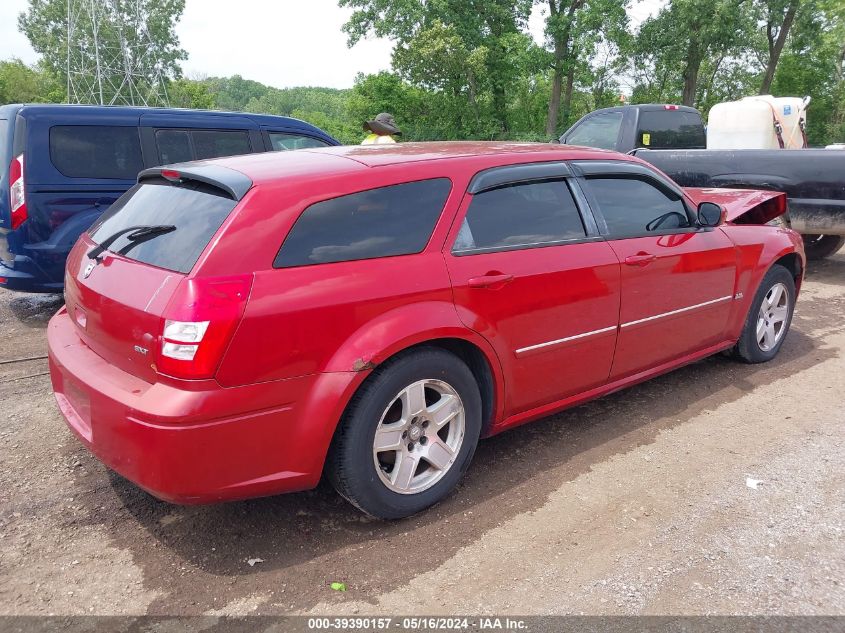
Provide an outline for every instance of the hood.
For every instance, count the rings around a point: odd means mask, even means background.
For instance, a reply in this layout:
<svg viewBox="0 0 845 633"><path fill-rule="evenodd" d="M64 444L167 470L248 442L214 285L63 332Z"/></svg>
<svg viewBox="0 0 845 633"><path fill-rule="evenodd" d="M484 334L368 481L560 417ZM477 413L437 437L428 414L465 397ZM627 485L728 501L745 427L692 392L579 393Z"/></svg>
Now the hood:
<svg viewBox="0 0 845 633"><path fill-rule="evenodd" d="M683 188L696 206L703 202L712 202L727 208L727 221L736 224L765 224L787 212L787 196L782 192L763 190L730 189L718 188Z"/></svg>

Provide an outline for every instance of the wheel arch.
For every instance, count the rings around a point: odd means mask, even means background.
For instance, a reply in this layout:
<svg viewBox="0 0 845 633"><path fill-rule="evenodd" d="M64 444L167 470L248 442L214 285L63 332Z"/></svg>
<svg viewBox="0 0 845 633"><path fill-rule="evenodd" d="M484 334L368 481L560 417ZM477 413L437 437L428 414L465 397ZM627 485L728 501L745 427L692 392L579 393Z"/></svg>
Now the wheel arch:
<svg viewBox="0 0 845 633"><path fill-rule="evenodd" d="M432 336L395 350L376 364L368 363L367 367L359 372L352 372L355 377L350 381L345 381L345 386L336 393L343 399L332 420L332 426L325 442L325 450L321 453L320 472L326 468L326 457L341 427L341 422L353 401L356 393L365 386L374 369L378 366L419 349L433 347L450 352L467 364L478 384L482 402L482 417L481 438L488 436L495 421L501 417L503 409L504 386L502 372L498 359L492 349L481 339L471 340L477 336L470 330L466 330L466 336ZM351 372L332 372L333 376L347 375Z"/></svg>
<svg viewBox="0 0 845 633"><path fill-rule="evenodd" d="M501 397L496 396L502 392L496 387L496 377L490 359L480 347L466 339L458 338L435 338L418 344L404 350L399 353L409 353L416 349L427 347L436 347L452 353L463 361L469 368L476 380L482 400L482 424L481 437L487 436L497 416L496 404L501 402Z"/></svg>
<svg viewBox="0 0 845 633"><path fill-rule="evenodd" d="M793 252L782 255L773 262L772 265L781 265L789 271L793 278L795 283L796 293L800 292L801 283L803 279L804 269L803 262L797 252Z"/></svg>

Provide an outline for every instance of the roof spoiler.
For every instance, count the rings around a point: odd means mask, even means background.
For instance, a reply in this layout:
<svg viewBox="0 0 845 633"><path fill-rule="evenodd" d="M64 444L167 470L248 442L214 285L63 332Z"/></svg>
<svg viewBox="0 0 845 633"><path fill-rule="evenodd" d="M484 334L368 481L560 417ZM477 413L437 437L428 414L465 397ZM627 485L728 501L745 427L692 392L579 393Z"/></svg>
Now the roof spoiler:
<svg viewBox="0 0 845 633"><path fill-rule="evenodd" d="M253 185L253 181L241 172L217 165L178 164L146 169L140 172L138 178L138 184L146 180L163 178L172 182L191 181L201 182L214 187L223 191L236 201L240 201Z"/></svg>

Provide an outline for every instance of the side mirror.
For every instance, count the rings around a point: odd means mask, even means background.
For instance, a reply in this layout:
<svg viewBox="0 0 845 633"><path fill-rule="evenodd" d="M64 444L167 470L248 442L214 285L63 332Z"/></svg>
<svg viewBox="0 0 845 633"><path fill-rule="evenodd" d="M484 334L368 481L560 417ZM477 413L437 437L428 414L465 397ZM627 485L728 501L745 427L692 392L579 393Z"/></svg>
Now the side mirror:
<svg viewBox="0 0 845 633"><path fill-rule="evenodd" d="M699 225L703 227L716 227L725 223L727 212L725 208L720 205L710 202L702 202L698 207L697 216Z"/></svg>

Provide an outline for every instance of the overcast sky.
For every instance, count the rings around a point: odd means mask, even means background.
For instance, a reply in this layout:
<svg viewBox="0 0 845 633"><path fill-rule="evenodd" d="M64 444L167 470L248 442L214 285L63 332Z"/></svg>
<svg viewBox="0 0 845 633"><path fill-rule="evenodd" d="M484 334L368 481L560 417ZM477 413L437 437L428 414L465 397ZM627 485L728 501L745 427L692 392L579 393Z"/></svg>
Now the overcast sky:
<svg viewBox="0 0 845 633"><path fill-rule="evenodd" d="M188 77L240 75L276 87L306 86L351 87L358 72L371 73L389 69L392 44L386 40L372 39L360 42L351 49L347 48L345 35L340 28L352 11L339 8L335 0L187 0L186 9L176 30L182 46L190 54L182 69ZM6 19L0 20L0 60L17 57L29 64L38 59L25 37L17 31L16 16L28 6L27 0L2 0ZM633 22L637 24L666 0L637 0L631 13ZM537 41L542 41L544 17L536 8L530 20L530 31Z"/></svg>

